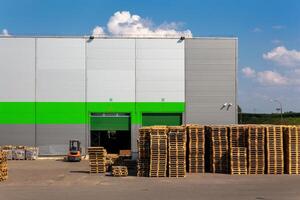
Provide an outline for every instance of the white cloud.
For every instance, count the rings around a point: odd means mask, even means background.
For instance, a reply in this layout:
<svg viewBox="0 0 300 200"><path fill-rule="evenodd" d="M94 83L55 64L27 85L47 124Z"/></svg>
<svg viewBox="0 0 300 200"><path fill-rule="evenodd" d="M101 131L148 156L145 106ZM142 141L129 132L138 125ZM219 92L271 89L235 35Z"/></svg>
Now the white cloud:
<svg viewBox="0 0 300 200"><path fill-rule="evenodd" d="M276 30L280 30L285 28L285 26L281 25L275 25L271 27Z"/></svg>
<svg viewBox="0 0 300 200"><path fill-rule="evenodd" d="M10 36L10 35L7 29L3 29L1 34L0 35L3 36Z"/></svg>
<svg viewBox="0 0 300 200"><path fill-rule="evenodd" d="M256 27L251 31L257 33L259 32L262 32L262 29L258 27Z"/></svg>
<svg viewBox="0 0 300 200"><path fill-rule="evenodd" d="M246 67L242 69L242 71L245 76L245 77L250 78L254 80L263 85L270 86L278 86L291 85L295 85L299 84L298 76L294 76L294 75L296 72L288 75L288 76L281 75L281 74L275 71L269 71L271 70L257 72L253 69L249 67Z"/></svg>
<svg viewBox="0 0 300 200"><path fill-rule="evenodd" d="M153 26L151 21L140 17L139 15L134 15L127 11L118 11L111 16L107 24L107 29L110 35L117 36L140 37L148 36L149 37L178 37L183 36L188 37L192 37L192 34L190 30L179 31L178 28L179 28L178 24L173 22L171 23L165 23L159 26ZM97 28L100 32L100 27L104 34L103 27L97 26L94 30Z"/></svg>
<svg viewBox="0 0 300 200"><path fill-rule="evenodd" d="M300 67L300 51L294 50L289 50L284 47L284 46L280 46L275 48L269 52L263 54L263 58L267 60L271 61L279 65L287 67Z"/></svg>
<svg viewBox="0 0 300 200"><path fill-rule="evenodd" d="M287 78L276 72L272 71L262 71L257 73L257 79L261 84L265 85L276 86L287 85L289 83Z"/></svg>
<svg viewBox="0 0 300 200"><path fill-rule="evenodd" d="M93 29L92 34L93 36L97 37L101 37L102 35L102 37L106 35L105 32L103 28L99 26L97 26Z"/></svg>
<svg viewBox="0 0 300 200"><path fill-rule="evenodd" d="M256 76L256 74L255 70L249 67L246 67L242 69L243 74L247 77L251 78Z"/></svg>

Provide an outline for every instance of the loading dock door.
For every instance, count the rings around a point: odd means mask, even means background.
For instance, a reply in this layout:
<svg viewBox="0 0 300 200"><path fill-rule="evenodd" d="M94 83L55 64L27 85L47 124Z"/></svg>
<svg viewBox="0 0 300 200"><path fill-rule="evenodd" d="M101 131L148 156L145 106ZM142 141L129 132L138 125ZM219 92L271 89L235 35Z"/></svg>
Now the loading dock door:
<svg viewBox="0 0 300 200"><path fill-rule="evenodd" d="M90 122L90 136L91 140L90 142L90 146L102 146L106 149L108 153L119 153L120 150L131 150L131 132L130 115L122 114L92 114Z"/></svg>
<svg viewBox="0 0 300 200"><path fill-rule="evenodd" d="M167 125L174 126L181 125L182 123L182 114L180 113L144 113L142 116L142 124L143 126L162 125Z"/></svg>

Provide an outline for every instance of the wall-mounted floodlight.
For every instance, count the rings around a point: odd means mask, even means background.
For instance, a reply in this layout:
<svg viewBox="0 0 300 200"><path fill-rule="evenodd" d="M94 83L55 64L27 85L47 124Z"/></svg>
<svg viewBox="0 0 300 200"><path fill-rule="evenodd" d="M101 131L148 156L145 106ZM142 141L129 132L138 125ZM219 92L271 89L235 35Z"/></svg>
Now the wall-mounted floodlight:
<svg viewBox="0 0 300 200"><path fill-rule="evenodd" d="M234 105L232 103L228 103L227 108L227 112L232 105Z"/></svg>
<svg viewBox="0 0 300 200"><path fill-rule="evenodd" d="M92 34L90 37L89 35L89 39L92 40L95 38Z"/></svg>
<svg viewBox="0 0 300 200"><path fill-rule="evenodd" d="M180 38L181 41L185 40L185 38L186 37L182 36Z"/></svg>
<svg viewBox="0 0 300 200"><path fill-rule="evenodd" d="M223 110L226 106L227 108L228 103L226 102L225 102L220 109L221 110Z"/></svg>

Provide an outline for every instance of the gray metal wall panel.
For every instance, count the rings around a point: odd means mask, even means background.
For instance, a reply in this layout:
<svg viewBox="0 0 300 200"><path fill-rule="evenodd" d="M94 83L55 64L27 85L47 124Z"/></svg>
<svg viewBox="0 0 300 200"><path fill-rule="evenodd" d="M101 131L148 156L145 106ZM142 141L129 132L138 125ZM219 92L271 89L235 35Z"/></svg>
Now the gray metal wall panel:
<svg viewBox="0 0 300 200"><path fill-rule="evenodd" d="M136 102L159 102L163 101L170 102L184 102L184 43L177 40L179 39L136 39Z"/></svg>
<svg viewBox="0 0 300 200"><path fill-rule="evenodd" d="M0 145L23 145L34 146L35 144L35 125L33 124L0 124Z"/></svg>
<svg viewBox="0 0 300 200"><path fill-rule="evenodd" d="M31 102L35 101L35 38L0 38L0 98L0 102Z"/></svg>
<svg viewBox="0 0 300 200"><path fill-rule="evenodd" d="M227 124L236 123L236 46L237 41L234 39L185 39L185 72L186 84L185 88L186 114L185 119L187 123L218 124ZM232 103L233 105L227 111L227 108L220 109L224 103Z"/></svg>
<svg viewBox="0 0 300 200"><path fill-rule="evenodd" d="M95 39L87 43L87 102L107 102L111 101L116 102L135 102L135 39Z"/></svg>
<svg viewBox="0 0 300 200"><path fill-rule="evenodd" d="M69 141L69 140L73 139L77 139L81 141L82 148L84 151L85 145L85 136L86 138L85 131L86 125L82 124L77 125L79 124L74 125L70 124L59 124L55 125L53 124L45 125L47 124L43 125L37 125L36 129L37 133L37 146L39 147L41 156L42 155L66 155L68 149Z"/></svg>
<svg viewBox="0 0 300 200"><path fill-rule="evenodd" d="M42 102L85 102L85 39L59 38L37 38L37 53L36 51L37 58L37 101Z"/></svg>

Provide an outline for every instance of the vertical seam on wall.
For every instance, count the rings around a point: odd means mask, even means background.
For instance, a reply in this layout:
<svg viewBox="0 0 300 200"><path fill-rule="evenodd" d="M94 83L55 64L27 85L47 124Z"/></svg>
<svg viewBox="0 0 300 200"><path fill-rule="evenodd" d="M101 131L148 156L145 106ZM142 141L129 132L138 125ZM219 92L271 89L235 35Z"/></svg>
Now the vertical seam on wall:
<svg viewBox="0 0 300 200"><path fill-rule="evenodd" d="M37 108L37 38L34 39L35 50L34 48L35 54L34 52L35 62L35 70L34 68L35 72L35 78L34 83L35 81L34 88L35 86L34 91L35 89L34 94L34 101L35 99L34 106L34 122L35 120L34 127L35 137L34 139L35 143L35 147L37 147L37 110L36 112Z"/></svg>
<svg viewBox="0 0 300 200"><path fill-rule="evenodd" d="M88 135L89 137L88 131L89 133L89 125L88 120L89 122L89 117L87 109L87 87L88 89L87 84L87 39L84 39L84 60L85 58L84 65L85 81L85 98L84 96L85 102L85 155L86 153L87 148L89 145L89 139Z"/></svg>
<svg viewBox="0 0 300 200"><path fill-rule="evenodd" d="M186 115L187 117L186 110L187 112L186 105L186 84L187 86L186 81L187 80L186 73L186 40L183 40L184 44L183 46L184 54L184 62L183 60L184 64L184 119L182 123L185 124L186 124Z"/></svg>
<svg viewBox="0 0 300 200"><path fill-rule="evenodd" d="M239 124L238 123L238 111L239 109L238 110L237 93L237 80L238 82L237 77L237 75L238 71L237 73L238 57L238 38L236 38L235 43L235 95L234 93L235 97L235 123Z"/></svg>

